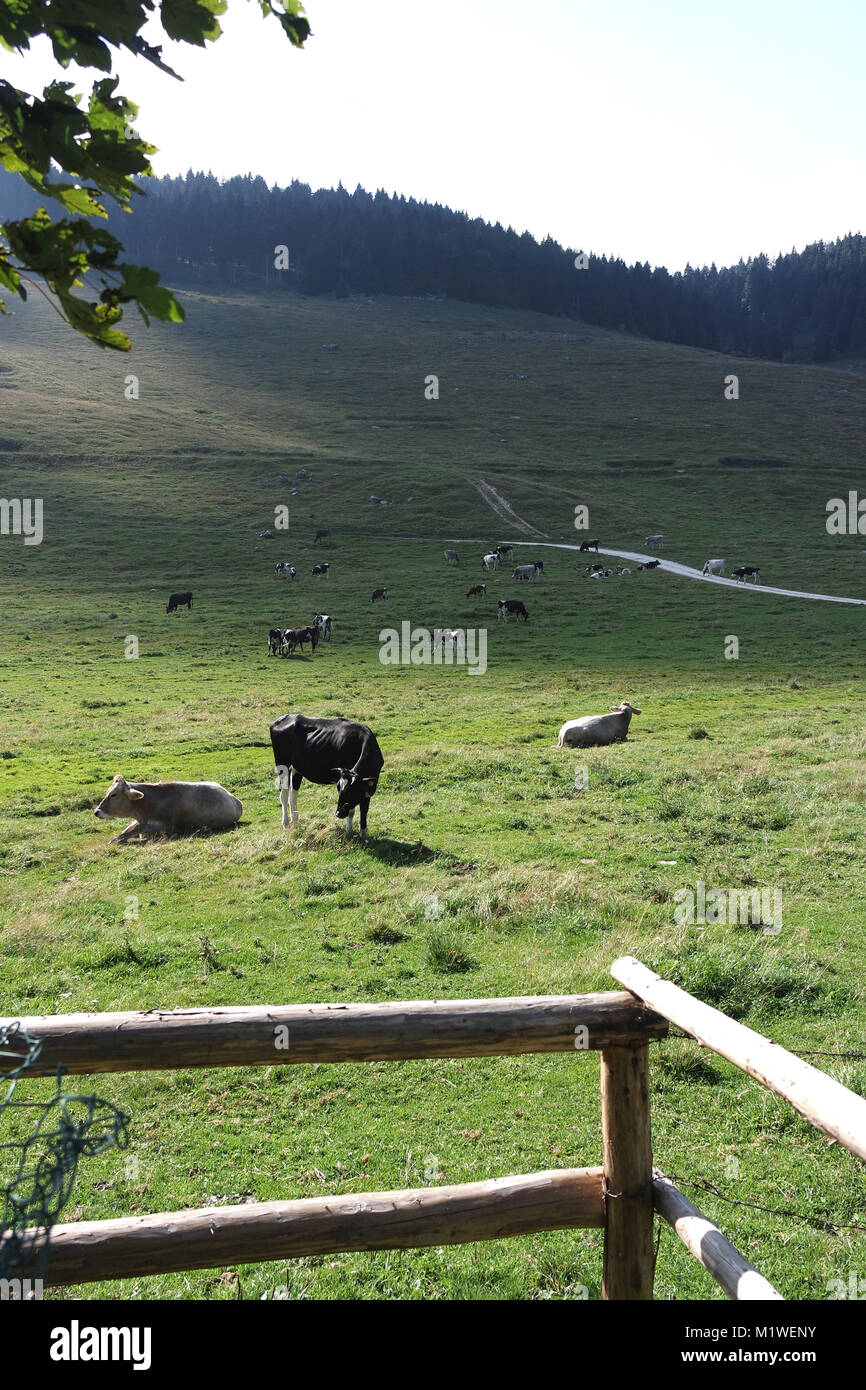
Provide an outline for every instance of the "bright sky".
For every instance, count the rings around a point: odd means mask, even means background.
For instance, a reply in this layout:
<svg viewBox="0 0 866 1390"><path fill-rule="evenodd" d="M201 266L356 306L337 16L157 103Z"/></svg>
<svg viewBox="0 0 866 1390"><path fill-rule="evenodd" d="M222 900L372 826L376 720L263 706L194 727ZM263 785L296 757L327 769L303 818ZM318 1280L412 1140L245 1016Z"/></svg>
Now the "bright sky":
<svg viewBox="0 0 866 1390"><path fill-rule="evenodd" d="M264 20L254 0L231 0L221 40L205 52L166 43L164 57L186 80L182 85L135 59L120 58L121 90L141 105L138 130L161 150L154 164L160 174L207 168L222 178L252 170L273 184L299 179L315 187L359 184L433 201L585 250L682 269L686 262L728 264L762 251L771 254L866 228L866 102L863 95L866 8L859 0L724 0L467 0L450 6L415 0L306 0L313 33L304 51L292 50L274 19ZM20 59L0 54L0 73L29 90L55 72L42 47Z"/></svg>

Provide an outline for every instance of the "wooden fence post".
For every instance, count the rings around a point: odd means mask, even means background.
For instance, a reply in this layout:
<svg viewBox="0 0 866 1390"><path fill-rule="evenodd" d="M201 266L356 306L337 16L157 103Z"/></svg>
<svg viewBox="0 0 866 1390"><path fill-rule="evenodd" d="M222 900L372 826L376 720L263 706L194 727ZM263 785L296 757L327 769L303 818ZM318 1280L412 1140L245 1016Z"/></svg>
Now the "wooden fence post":
<svg viewBox="0 0 866 1390"><path fill-rule="evenodd" d="M651 1300L653 1295L653 1227L654 1191L649 1096L648 1044L633 1046L611 1046L601 1051L601 1085L606 1213L602 1297L606 1300Z"/></svg>

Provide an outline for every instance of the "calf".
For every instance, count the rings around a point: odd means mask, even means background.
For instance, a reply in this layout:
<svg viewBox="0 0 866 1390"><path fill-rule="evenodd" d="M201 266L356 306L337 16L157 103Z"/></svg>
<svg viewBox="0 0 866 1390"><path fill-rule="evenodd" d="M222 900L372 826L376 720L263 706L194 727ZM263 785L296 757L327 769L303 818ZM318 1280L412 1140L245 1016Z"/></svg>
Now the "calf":
<svg viewBox="0 0 866 1390"><path fill-rule="evenodd" d="M599 547L599 541L596 539L590 539L581 543L579 547L579 552L586 552L594 549L597 554Z"/></svg>
<svg viewBox="0 0 866 1390"><path fill-rule="evenodd" d="M515 567L511 577L512 581L523 581L530 582L536 575L538 568L536 564L532 563Z"/></svg>
<svg viewBox="0 0 866 1390"><path fill-rule="evenodd" d="M528 614L526 609L522 602L511 599L500 599L498 602L498 618L507 621L508 615L513 613L519 623L521 619L525 622L528 621Z"/></svg>
<svg viewBox="0 0 866 1390"><path fill-rule="evenodd" d="M345 821L346 834L351 836L354 811L360 807L360 831L362 838L367 838L367 817L370 800L376 789L384 760L375 736L367 726L340 718L309 718L300 714L289 714L270 725L270 734L278 776L283 827L298 823L297 793L303 778L322 785L337 783L338 795L337 816Z"/></svg>
<svg viewBox="0 0 866 1390"><path fill-rule="evenodd" d="M283 632L279 629L270 629L268 639L268 655L279 655L283 642Z"/></svg>
<svg viewBox="0 0 866 1390"><path fill-rule="evenodd" d="M371 598L371 603L380 600L387 600L388 589L384 587L374 589Z"/></svg>
<svg viewBox="0 0 866 1390"><path fill-rule="evenodd" d="M724 576L725 572L725 559L710 559L705 564L701 573L706 576L712 574Z"/></svg>
<svg viewBox="0 0 866 1390"><path fill-rule="evenodd" d="M466 597L479 596L485 596L486 598L487 587L486 583L472 585L467 592Z"/></svg>
<svg viewBox="0 0 866 1390"><path fill-rule="evenodd" d="M447 563L459 563L459 556L455 549L445 549L444 554Z"/></svg>
<svg viewBox="0 0 866 1390"><path fill-rule="evenodd" d="M632 706L627 701L623 701L617 706L612 706L609 714L586 716L564 723L559 731L558 746L578 747L582 748L607 745L613 742L626 740L630 720L633 714L640 714L641 710Z"/></svg>
<svg viewBox="0 0 866 1390"><path fill-rule="evenodd" d="M637 567L639 571L644 570L650 570L661 566L661 562L655 558L654 560L639 563Z"/></svg>
<svg viewBox="0 0 866 1390"><path fill-rule="evenodd" d="M167 607L166 612L170 614L175 611L178 607L185 605L189 611L192 606L193 596L191 590L183 593L175 593L171 594Z"/></svg>
<svg viewBox="0 0 866 1390"><path fill-rule="evenodd" d="M316 577L329 576L329 562L323 562L314 566L311 571L312 575Z"/></svg>
<svg viewBox="0 0 866 1390"><path fill-rule="evenodd" d="M732 576L741 582L750 577L757 583L761 582L759 566L741 566L732 570Z"/></svg>
<svg viewBox="0 0 866 1390"><path fill-rule="evenodd" d="M94 811L96 818L133 817L133 821L109 843L124 843L136 832L143 836L230 828L238 822L243 810L242 803L217 782L129 783L119 774L107 793Z"/></svg>
<svg viewBox="0 0 866 1390"><path fill-rule="evenodd" d="M332 634L332 620L329 615L321 614L314 615L314 625L324 639L330 641Z"/></svg>
<svg viewBox="0 0 866 1390"><path fill-rule="evenodd" d="M320 529L315 532L314 543L317 543L322 540L329 537L331 533L329 529Z"/></svg>
<svg viewBox="0 0 866 1390"><path fill-rule="evenodd" d="M288 576L291 581L294 581L296 572L295 567L288 562L278 562L275 566L275 574L277 577L284 576Z"/></svg>

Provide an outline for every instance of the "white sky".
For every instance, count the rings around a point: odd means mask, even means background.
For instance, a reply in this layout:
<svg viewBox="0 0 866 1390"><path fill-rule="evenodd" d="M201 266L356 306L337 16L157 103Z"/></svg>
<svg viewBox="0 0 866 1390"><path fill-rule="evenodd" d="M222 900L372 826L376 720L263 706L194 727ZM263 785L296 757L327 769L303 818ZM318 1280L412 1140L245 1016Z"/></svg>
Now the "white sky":
<svg viewBox="0 0 866 1390"><path fill-rule="evenodd" d="M254 0L231 0L221 40L204 51L166 43L164 57L186 80L181 84L134 59L120 57L121 90L142 106L137 129L160 149L157 173L209 169L222 178L250 171L282 185L297 177L315 187L358 184L437 202L574 247L675 268L714 261L719 265L864 229L866 201L866 4L861 0L724 0L469 0L449 5L418 0L306 0L313 33L304 51L292 50L274 19L264 20ZM20 58L0 53L1 74L30 91L56 72L45 46Z"/></svg>

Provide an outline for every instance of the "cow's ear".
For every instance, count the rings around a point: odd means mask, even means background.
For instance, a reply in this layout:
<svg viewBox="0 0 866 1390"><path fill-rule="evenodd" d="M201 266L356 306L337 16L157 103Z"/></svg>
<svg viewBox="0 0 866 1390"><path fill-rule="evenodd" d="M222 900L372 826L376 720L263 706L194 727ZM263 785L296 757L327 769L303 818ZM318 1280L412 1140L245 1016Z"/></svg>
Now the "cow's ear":
<svg viewBox="0 0 866 1390"><path fill-rule="evenodd" d="M143 799L144 794L139 791L131 788L128 792L129 799L135 801Z"/></svg>

